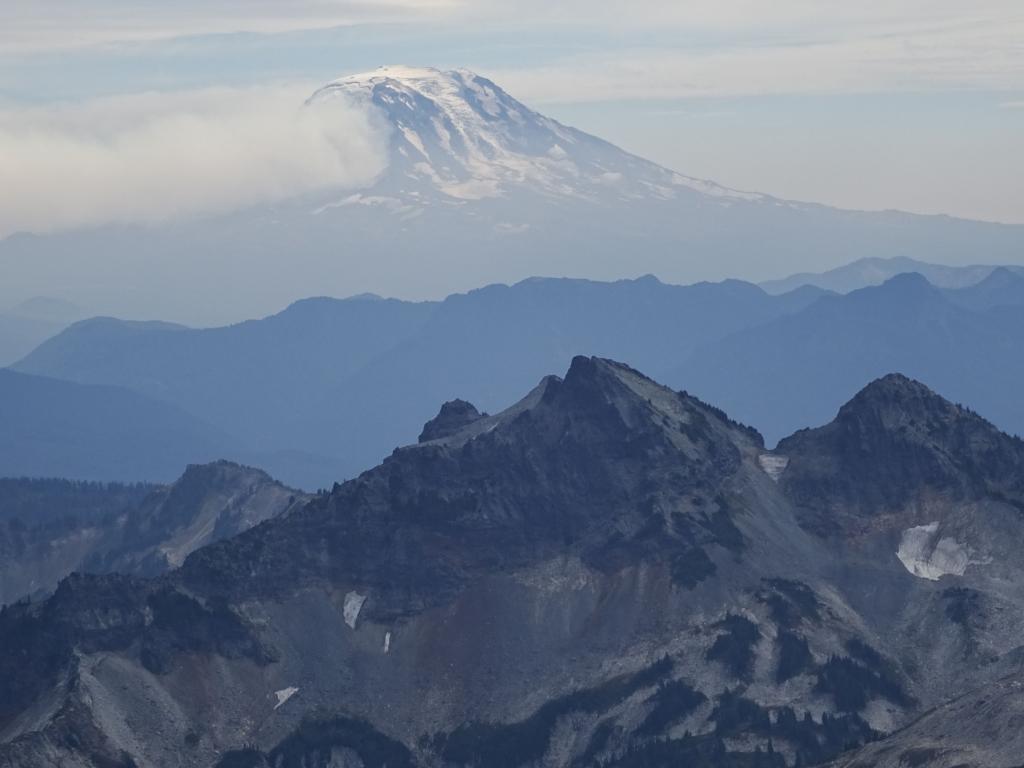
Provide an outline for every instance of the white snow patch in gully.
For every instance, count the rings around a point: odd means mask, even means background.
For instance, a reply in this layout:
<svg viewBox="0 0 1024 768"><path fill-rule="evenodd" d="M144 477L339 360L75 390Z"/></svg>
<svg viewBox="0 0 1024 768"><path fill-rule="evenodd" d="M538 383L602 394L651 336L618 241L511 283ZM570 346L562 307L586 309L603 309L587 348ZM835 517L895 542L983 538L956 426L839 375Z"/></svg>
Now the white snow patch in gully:
<svg viewBox="0 0 1024 768"><path fill-rule="evenodd" d="M939 537L938 532L939 524L937 521L926 525L909 528L904 532L896 555L908 571L915 576L934 581L945 575L963 575L968 565L972 563L969 552L966 547L950 537Z"/></svg>
<svg viewBox="0 0 1024 768"><path fill-rule="evenodd" d="M787 457L770 454L765 453L758 456L759 465L772 480L777 482L788 465L789 461Z"/></svg>
<svg viewBox="0 0 1024 768"><path fill-rule="evenodd" d="M350 628L355 629L357 618L366 599L366 596L353 591L346 594L343 609L343 614L345 622Z"/></svg>
<svg viewBox="0 0 1024 768"><path fill-rule="evenodd" d="M279 708L296 694L300 689L297 687L289 687L275 691L275 695L277 699L277 702L274 707L274 711Z"/></svg>

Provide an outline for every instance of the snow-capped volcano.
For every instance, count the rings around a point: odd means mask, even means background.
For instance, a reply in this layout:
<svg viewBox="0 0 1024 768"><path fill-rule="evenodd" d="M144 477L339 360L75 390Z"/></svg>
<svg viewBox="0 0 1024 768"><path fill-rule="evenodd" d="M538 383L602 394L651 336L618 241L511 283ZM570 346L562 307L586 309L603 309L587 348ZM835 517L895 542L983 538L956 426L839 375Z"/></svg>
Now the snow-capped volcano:
<svg viewBox="0 0 1024 768"><path fill-rule="evenodd" d="M207 308L202 322L221 323L271 312L303 296L372 293L420 298L441 296L495 282L512 282L539 274L611 279L651 273L666 281L682 283L736 277L763 279L794 271L817 271L865 257L907 257L947 263L1019 261L1024 243L1024 228L900 213L847 211L737 191L666 169L532 110L486 78L464 70L387 67L328 83L307 99L307 105L328 107L317 121L351 112L333 101L366 107L360 116L381 127L371 149L379 175L367 184L324 188L280 202L201 218L178 218L161 225L95 229L0 241L0 273L21 275L13 289L0 280L0 305L53 291L53 275L62 275L66 298L116 314L196 321L196 306Z"/></svg>
<svg viewBox="0 0 1024 768"><path fill-rule="evenodd" d="M726 199L759 199L764 196L730 190L707 181L685 177L623 151L602 140L544 116L522 104L491 81L465 69L442 71L436 69L389 66L366 73L344 77L319 89L309 101L341 97L379 111L392 132L389 169L375 187L377 192L406 197L438 191L455 200L469 200L512 195L523 188L553 196L602 199L610 196L629 199L657 198L672 199L682 188Z"/></svg>

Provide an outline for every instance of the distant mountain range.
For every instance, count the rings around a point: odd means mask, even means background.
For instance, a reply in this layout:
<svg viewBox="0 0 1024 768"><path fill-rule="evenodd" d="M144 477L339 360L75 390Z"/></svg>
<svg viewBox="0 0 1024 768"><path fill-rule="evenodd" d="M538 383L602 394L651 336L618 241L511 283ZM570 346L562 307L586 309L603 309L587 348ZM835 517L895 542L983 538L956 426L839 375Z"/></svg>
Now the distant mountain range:
<svg viewBox="0 0 1024 768"><path fill-rule="evenodd" d="M844 296L825 296L800 312L740 332L705 346L669 375L668 380L718 402L737 418L755 424L771 443L798 428L825 423L835 414L837 405L857 392L858 382L895 370L928 382L959 402L967 403L1008 431L1024 434L1024 406L1013 383L1024 377L1024 274L998 269L978 285L960 289L938 289L916 273L898 276L877 287L860 289Z"/></svg>
<svg viewBox="0 0 1024 768"><path fill-rule="evenodd" d="M979 283L997 269L1008 270L1024 276L1024 266L971 265L967 266L952 266L932 263L905 257L865 257L848 264L824 272L795 274L782 279L766 281L759 284L763 289L772 294L784 293L805 285L813 286L836 293L847 293L861 288L879 285L900 274L919 273L935 286L945 288L965 288Z"/></svg>
<svg viewBox="0 0 1024 768"><path fill-rule="evenodd" d="M118 573L68 576L48 599L0 609L0 764L8 768L174 766L186 768L325 768L329 766L526 768L533 766L776 768L820 764L1004 768L1020 758L1016 717L1024 704L1020 641L1024 626L1024 443L903 375L889 374L863 387L826 426L793 434L768 451L757 434L715 407L610 360L576 356L564 377L547 375L519 402L489 417L467 402L447 403L423 429L421 441L396 451L377 467L287 512L192 552L180 567L151 580ZM209 528L194 511L246 509L217 496L223 472L235 494L255 485L290 506L288 492L232 466L192 469L137 521Z"/></svg>
<svg viewBox="0 0 1024 768"><path fill-rule="evenodd" d="M827 422L864 381L896 369L936 385L1009 431L1024 432L1024 408L1014 395L1024 364L1024 276L999 268L978 284L962 289L940 289L913 273L842 296L808 286L774 297L755 285L736 281L671 287L651 278L611 283L536 278L511 286L494 285L437 302L412 303L368 297L305 300L274 316L227 327L201 330L100 318L78 323L44 344L0 377L0 388L7 388L0 414L12 426L0 432L0 474L58 475L85 479L170 481L188 463L225 457L262 466L292 485L312 489L355 475L399 446L412 442L437 402L462 397L493 413L544 372L565 365L578 351L614 357L651 372L670 384L723 404L737 417L759 428L771 443L794 430ZM107 418L98 418L96 406L76 406L102 397ZM45 386L30 387L28 376L46 376ZM169 433L147 426L174 424Z"/></svg>
<svg viewBox="0 0 1024 768"><path fill-rule="evenodd" d="M607 281L651 272L669 283L743 276L761 279L796 270L836 266L864 256L920 259L953 264L1018 262L1024 252L1024 227L900 213L848 211L735 190L668 170L531 110L485 77L464 71L388 67L332 82L311 96L314 104L337 99L366 108L389 137L386 170L370 185L232 213L151 225L114 225L42 236L17 235L0 242L0 304L53 293L57 284L64 298L124 317L158 317L196 325L222 324L261 315L303 296L374 291L391 295L432 298L494 282L515 282L533 275L574 275Z"/></svg>
<svg viewBox="0 0 1024 768"><path fill-rule="evenodd" d="M88 317L88 312L67 302L43 297L34 297L6 310L0 310L0 368L10 365L26 355L44 341L74 322Z"/></svg>
<svg viewBox="0 0 1024 768"><path fill-rule="evenodd" d="M192 429L192 457L186 460L173 437L142 436L160 447L144 456L101 433L76 467L55 460L70 450L56 433L51 467L35 465L31 473L16 440L3 447L9 431L0 431L0 474L41 474L98 479L171 479L190 461L207 461L219 455L261 465L287 482L306 488L325 487L371 466L398 446L412 442L438 402L462 396L489 410L499 409L548 370L566 365L578 351L615 356L666 374L702 345L807 307L821 295L817 289L804 289L774 298L752 284L735 281L681 287L644 279L611 283L536 278L513 286L495 285L435 303L413 303L370 298L305 300L269 318L221 328L200 330L99 318L79 323L44 344L14 367L19 373L45 377L62 404L86 395L114 397L115 387L131 390L136 411L144 403L191 414L193 420L181 419L176 433ZM96 422L93 409L58 405L68 411L62 424L86 446L89 429L144 429L148 419L166 419L162 413ZM7 397L14 421L30 431L34 418L52 418L43 387L26 399ZM140 461L149 462L149 474L138 474ZM76 385L93 386L80 393Z"/></svg>
<svg viewBox="0 0 1024 768"><path fill-rule="evenodd" d="M91 480L171 480L190 463L212 460L235 453L235 444L217 429L177 407L121 387L83 384L0 369L0 476L60 477Z"/></svg>

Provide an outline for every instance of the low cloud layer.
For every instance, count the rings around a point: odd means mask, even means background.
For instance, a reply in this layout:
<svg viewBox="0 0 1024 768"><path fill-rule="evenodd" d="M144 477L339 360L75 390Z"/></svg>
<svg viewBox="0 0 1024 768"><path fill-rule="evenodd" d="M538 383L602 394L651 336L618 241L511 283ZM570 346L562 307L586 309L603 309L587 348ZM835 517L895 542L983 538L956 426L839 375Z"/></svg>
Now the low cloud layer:
<svg viewBox="0 0 1024 768"><path fill-rule="evenodd" d="M156 222L182 216L226 212L251 205L285 200L307 192L365 185L385 167L387 133L371 114L334 99L303 107L309 88L304 86L249 89L207 89L185 93L136 95L67 106L0 110L0 237L19 231L44 232L116 222Z"/></svg>

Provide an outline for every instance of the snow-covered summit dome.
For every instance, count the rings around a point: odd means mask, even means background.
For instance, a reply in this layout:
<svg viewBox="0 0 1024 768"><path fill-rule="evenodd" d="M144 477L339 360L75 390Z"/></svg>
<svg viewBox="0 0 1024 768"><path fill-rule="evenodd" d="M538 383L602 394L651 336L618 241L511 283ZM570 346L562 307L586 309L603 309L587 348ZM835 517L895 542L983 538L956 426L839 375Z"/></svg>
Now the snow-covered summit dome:
<svg viewBox="0 0 1024 768"><path fill-rule="evenodd" d="M343 77L319 89L309 101L341 97L377 110L392 132L388 170L375 186L374 193L420 199L440 193L448 200L471 200L532 192L560 198L598 199L610 196L621 198L672 198L685 187L718 197L745 196L710 183L684 177L623 151L606 142L544 116L515 99L490 80L466 69L443 70L403 66L385 66L372 71Z"/></svg>

